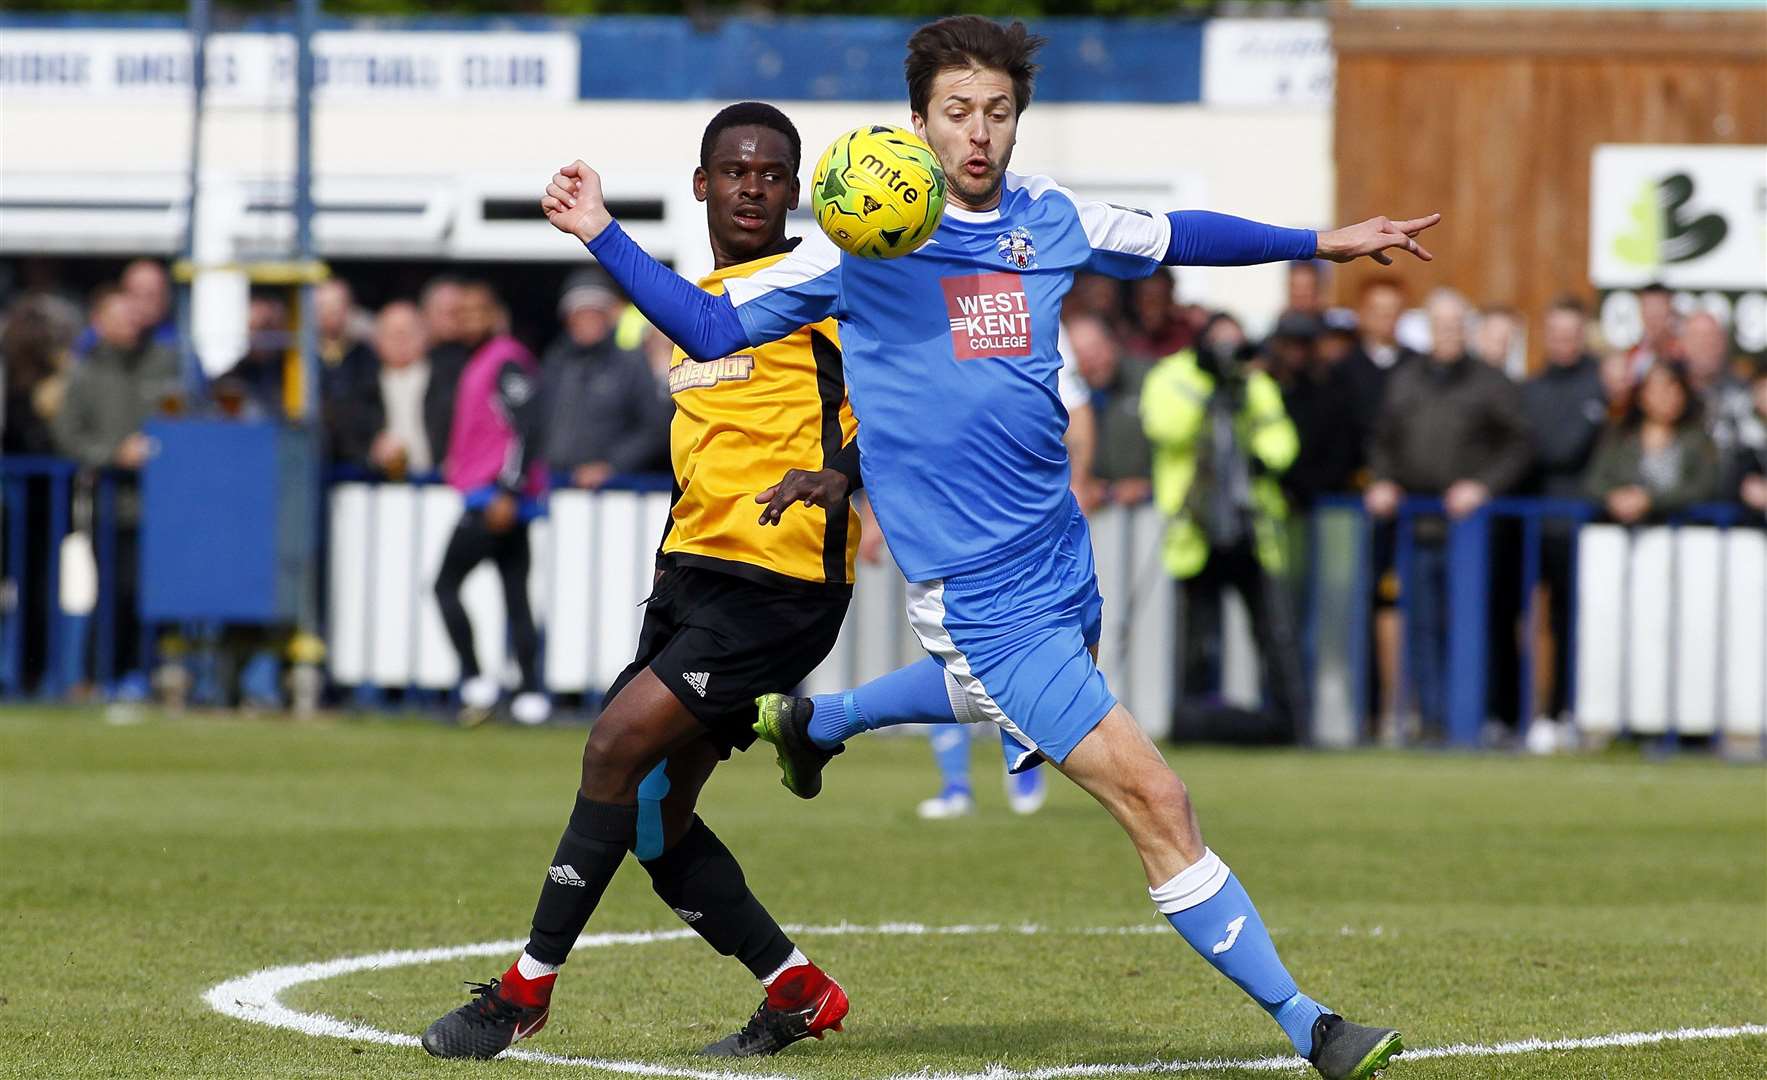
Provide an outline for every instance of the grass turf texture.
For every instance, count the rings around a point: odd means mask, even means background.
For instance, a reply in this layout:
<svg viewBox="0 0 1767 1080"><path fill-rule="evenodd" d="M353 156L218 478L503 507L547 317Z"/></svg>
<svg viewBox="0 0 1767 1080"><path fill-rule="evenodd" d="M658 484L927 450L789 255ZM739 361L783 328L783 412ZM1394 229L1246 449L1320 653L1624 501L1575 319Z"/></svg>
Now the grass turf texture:
<svg viewBox="0 0 1767 1080"><path fill-rule="evenodd" d="M380 951L519 937L572 797L582 730L447 729L419 721L310 722L158 717L120 728L82 711L2 711L0 735L0 1076L375 1077L594 1075L587 1070L521 1062L434 1062L415 1049L307 1036L219 1016L201 1001L208 986L254 969ZM1193 789L1210 843L1241 873L1302 986L1357 1020L1400 1024L1412 1046L1576 1036L1767 1021L1767 775L1708 761L1569 760L1185 750L1171 756ZM981 814L963 822L919 823L911 809L936 783L921 740L870 738L833 764L823 797L800 803L779 788L769 752L741 755L710 782L702 808L776 916L787 922L1039 923L1039 936L801 938L855 998L846 1033L746 1068L812 1080L1111 1062L1265 1056L1286 1049L1274 1024L1171 934L1084 935L1084 927L1158 927L1132 849L1098 807L1059 779L1045 811L1025 820L1006 813L992 753L977 752ZM760 995L745 971L695 940L583 950L563 975L550 1027L528 1046L555 1053L716 1068L690 1052L743 1022ZM1390 1077L1755 1077L1767 1075L1767 1038L1395 1064ZM501 957L365 972L290 990L284 1003L411 1034L464 998L460 981L500 972ZM679 928L634 866L616 879L589 932Z"/></svg>

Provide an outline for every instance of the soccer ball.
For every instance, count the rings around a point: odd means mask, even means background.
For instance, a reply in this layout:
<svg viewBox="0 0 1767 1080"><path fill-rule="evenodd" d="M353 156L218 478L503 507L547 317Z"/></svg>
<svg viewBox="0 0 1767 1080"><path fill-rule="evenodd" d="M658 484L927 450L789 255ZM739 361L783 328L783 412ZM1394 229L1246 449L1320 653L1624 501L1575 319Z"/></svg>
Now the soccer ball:
<svg viewBox="0 0 1767 1080"><path fill-rule="evenodd" d="M823 154L813 174L812 207L818 224L839 248L856 256L887 259L905 255L919 248L937 229L945 204L946 181L935 155L923 141L907 130L885 125L867 125L840 135Z"/></svg>

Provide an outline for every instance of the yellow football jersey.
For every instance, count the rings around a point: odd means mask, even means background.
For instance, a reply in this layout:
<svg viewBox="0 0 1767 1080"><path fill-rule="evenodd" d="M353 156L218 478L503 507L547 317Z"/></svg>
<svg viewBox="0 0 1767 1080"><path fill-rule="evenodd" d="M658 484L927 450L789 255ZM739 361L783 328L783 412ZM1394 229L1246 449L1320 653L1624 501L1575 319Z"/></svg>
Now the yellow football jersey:
<svg viewBox="0 0 1767 1080"><path fill-rule="evenodd" d="M788 469L820 470L856 434L856 422L847 398L835 319L803 326L786 337L715 360L700 362L675 351L667 382L676 408L671 427L671 458L677 492L661 551L673 558L775 584L847 587L852 583L861 524L851 506L834 512L799 504L787 509L777 526L760 526L756 495L779 481ZM785 257L782 253L717 270L698 282L707 292L722 294L725 279L749 276Z"/></svg>

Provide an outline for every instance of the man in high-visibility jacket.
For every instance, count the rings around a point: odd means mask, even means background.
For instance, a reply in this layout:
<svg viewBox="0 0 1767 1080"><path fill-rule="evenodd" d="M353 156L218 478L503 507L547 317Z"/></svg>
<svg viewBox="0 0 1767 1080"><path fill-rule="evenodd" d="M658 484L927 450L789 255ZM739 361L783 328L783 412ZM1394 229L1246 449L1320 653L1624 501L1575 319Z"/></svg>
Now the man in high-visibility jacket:
<svg viewBox="0 0 1767 1080"><path fill-rule="evenodd" d="M1271 718L1300 732L1306 698L1293 627L1280 583L1271 576L1283 566L1282 524L1288 511L1277 477L1293 463L1300 449L1296 428L1286 413L1278 385L1267 373L1246 367L1250 349L1229 344L1212 347L1206 342L1199 350L1186 349L1162 360L1147 377L1140 402L1143 424L1154 450L1153 479L1155 503L1169 519L1164 551L1165 569L1179 582L1181 618L1178 657L1183 678L1180 699L1217 686L1221 651L1221 590L1230 585L1239 592L1250 613L1262 666L1266 700Z"/></svg>

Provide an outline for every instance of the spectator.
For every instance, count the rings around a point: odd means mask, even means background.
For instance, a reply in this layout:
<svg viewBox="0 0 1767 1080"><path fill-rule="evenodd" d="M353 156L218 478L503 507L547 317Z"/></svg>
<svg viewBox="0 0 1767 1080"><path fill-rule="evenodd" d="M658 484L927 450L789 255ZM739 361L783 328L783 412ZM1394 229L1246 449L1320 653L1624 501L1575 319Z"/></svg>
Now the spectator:
<svg viewBox="0 0 1767 1080"><path fill-rule="evenodd" d="M1319 346L1323 326L1314 315L1292 310L1282 315L1265 347L1273 376L1281 388L1284 406L1297 431L1300 452L1283 477L1283 487L1297 507L1308 508L1319 495L1351 490L1358 459L1353 413L1340 370L1321 356ZM1218 352L1226 342L1219 339L1218 328L1227 317L1222 316L1205 331L1204 344Z"/></svg>
<svg viewBox="0 0 1767 1080"><path fill-rule="evenodd" d="M1325 311L1325 286L1326 264L1316 260L1292 262L1288 264L1286 314L1291 313L1321 317Z"/></svg>
<svg viewBox="0 0 1767 1080"><path fill-rule="evenodd" d="M1642 288L1637 295L1641 325L1641 338L1629 351L1632 379L1640 381L1649 368L1659 362L1674 362L1681 358L1676 314L1674 310L1672 292L1661 283L1652 283Z"/></svg>
<svg viewBox="0 0 1767 1080"><path fill-rule="evenodd" d="M1483 308L1479 313L1473 340L1473 352L1476 357L1513 380L1519 378L1527 369L1523 351L1520 315L1512 308L1494 305Z"/></svg>
<svg viewBox="0 0 1767 1080"><path fill-rule="evenodd" d="M334 431L334 456L339 460L372 467L395 479L431 471L437 466L424 421L424 404L429 375L423 321L416 306L408 301L396 301L385 306L375 320L371 358L375 369L365 378L354 376L347 381L347 392L338 394L327 412Z"/></svg>
<svg viewBox="0 0 1767 1080"><path fill-rule="evenodd" d="M624 302L603 273L598 269L578 273L567 282L558 307L566 329L547 351L542 362L545 458L551 468L569 473L573 487L597 490L615 474L663 469L668 451L668 419L660 404L657 382L642 353L617 346L613 336Z"/></svg>
<svg viewBox="0 0 1767 1080"><path fill-rule="evenodd" d="M1751 433L1753 437L1744 439L1737 455L1734 471L1739 478L1737 497L1758 516L1767 515L1767 365L1757 369L1751 383L1751 394L1753 406Z"/></svg>
<svg viewBox="0 0 1767 1080"><path fill-rule="evenodd" d="M216 381L214 393L224 415L246 419L281 419L285 414L285 375L292 338L288 323L288 309L282 299L260 294L250 300L247 313L248 351L231 369Z"/></svg>
<svg viewBox="0 0 1767 1080"><path fill-rule="evenodd" d="M1264 672L1269 715L1285 736L1292 737L1306 716L1305 690L1298 663L1298 652L1282 589L1273 577L1283 563L1282 524L1288 512L1276 478L1292 464L1300 448L1296 431L1284 412L1280 390L1268 375L1247 366L1250 351L1218 333L1216 348L1182 351L1161 361L1147 377L1140 404L1147 434L1154 447L1155 502L1169 520L1164 552L1165 570L1179 582L1181 621L1178 645L1183 698L1217 688L1221 645L1220 599L1223 586L1235 587L1249 608Z"/></svg>
<svg viewBox="0 0 1767 1080"><path fill-rule="evenodd" d="M1442 496L1449 520L1465 519L1493 497L1513 490L1522 480L1531 460L1530 434L1518 386L1467 353L1465 341L1466 303L1459 295L1444 289L1433 296L1427 307L1433 346L1428 362L1408 363L1394 372L1376 424L1369 465L1374 479L1364 496L1368 511L1378 518L1392 518L1406 494ZM1423 725L1432 736L1441 734L1446 715L1446 528L1439 519L1417 521L1411 577L1400 584L1408 603L1405 631L1411 677Z"/></svg>
<svg viewBox="0 0 1767 1080"><path fill-rule="evenodd" d="M1636 386L1630 351L1617 349L1605 352L1600 362L1599 372L1608 411L1609 422L1622 420L1630 409Z"/></svg>
<svg viewBox="0 0 1767 1080"><path fill-rule="evenodd" d="M46 455L55 453L55 437L51 425L65 391L69 338L44 294L26 293L10 305L0 337L0 382L4 387L4 412L0 422L0 453L11 455Z"/></svg>
<svg viewBox="0 0 1767 1080"><path fill-rule="evenodd" d="M137 304L144 329L143 336L149 343L162 344L176 351L178 345L176 322L172 313L171 283L163 264L155 259L135 259L125 266L119 280L119 288ZM82 360L100 343L95 329L90 326L75 339L72 352Z"/></svg>
<svg viewBox="0 0 1767 1080"><path fill-rule="evenodd" d="M428 441L433 450L441 451L450 446L451 426L455 410L455 389L472 353L472 347L490 336L494 312L488 313L483 328L466 326L467 291L463 282L453 277L438 277L430 282L423 291L420 302L428 344L429 376L426 388L424 412Z"/></svg>
<svg viewBox="0 0 1767 1080"><path fill-rule="evenodd" d="M116 616L115 634L117 667L126 685L146 687L139 652L140 633L136 601L139 570L139 504L133 474L146 463L152 444L143 429L147 421L160 411L176 411L183 389L177 355L165 344L145 340L146 325L142 305L118 287L106 286L92 299L92 324L97 342L89 356L70 373L65 398L53 422L56 444L62 453L89 468L113 467L122 471L116 501L115 578L100 585L113 592Z"/></svg>
<svg viewBox="0 0 1767 1080"><path fill-rule="evenodd" d="M1548 498L1577 500L1583 498L1583 477L1607 421L1608 403L1599 364L1587 350L1588 322L1583 308L1575 298L1556 301L1543 318L1542 338L1546 367L1522 387L1522 396L1533 438L1534 467L1530 490ZM1531 744L1550 748L1558 743L1560 716L1565 712L1570 656L1567 648L1573 599L1573 523L1553 518L1542 526L1540 581L1547 591L1546 613L1553 645L1551 675L1538 686L1541 712L1529 734Z"/></svg>
<svg viewBox="0 0 1767 1080"><path fill-rule="evenodd" d="M1370 441L1373 437L1390 376L1418 355L1398 343L1396 334L1399 318L1405 307L1405 297L1398 283L1393 279L1378 278L1366 281L1360 292L1357 319L1360 336L1356 347L1340 364L1342 386L1349 400L1356 437L1358 470L1365 463Z"/></svg>
<svg viewBox="0 0 1767 1080"><path fill-rule="evenodd" d="M1125 356L1106 323L1094 316L1082 315L1065 324L1080 376L1088 388L1094 424L1094 441L1090 473L1097 487L1097 498L1118 506L1144 502L1151 494L1152 451L1141 423L1140 400L1143 384L1153 365L1140 357Z"/></svg>
<svg viewBox="0 0 1767 1080"><path fill-rule="evenodd" d="M1726 470L1721 480L1722 490L1735 491L1739 477L1729 472L1744 435L1750 428L1752 403L1748 384L1731 370L1728 334L1710 312L1700 311L1688 317L1683 324L1681 342L1684 368L1707 433L1711 438Z"/></svg>
<svg viewBox="0 0 1767 1080"><path fill-rule="evenodd" d="M1640 384L1635 405L1626 419L1606 432L1594 456L1585 481L1585 495L1602 503L1610 518L1628 526L1673 514L1716 495L1720 471L1717 450L1702 426L1698 402L1685 372L1675 364L1657 364L1648 371Z"/></svg>
<svg viewBox="0 0 1767 1080"><path fill-rule="evenodd" d="M495 564L501 578L510 637L521 673L521 685L512 706L513 717L522 723L543 723L551 711L540 682L537 633L529 603L528 582L531 560L527 524L544 513L546 469L536 453L539 422L538 367L526 349L512 337L494 334L500 304L488 285L461 285L459 333L476 344L458 384L445 469L447 482L461 494L466 508L447 546L434 588L447 633L459 661L464 722L477 723L486 717L501 695L498 680L480 673L471 624L459 597L466 575L487 558Z"/></svg>
<svg viewBox="0 0 1767 1080"><path fill-rule="evenodd" d="M1543 323L1544 370L1525 384L1521 395L1532 433L1534 467L1532 490L1551 498L1580 499L1584 474L1607 420L1608 396L1598 361L1587 351L1587 317L1577 299L1560 299L1548 310Z"/></svg>
<svg viewBox="0 0 1767 1080"><path fill-rule="evenodd" d="M1354 353L1359 345L1358 326L1355 313L1347 308L1330 308L1320 316L1320 332L1315 344L1317 359L1327 370L1336 371L1340 363Z"/></svg>
<svg viewBox="0 0 1767 1080"><path fill-rule="evenodd" d="M364 341L363 316L355 309L351 287L345 280L333 277L320 283L314 287L317 340L323 381L354 381L370 376L375 370L376 362L373 352Z"/></svg>
<svg viewBox="0 0 1767 1080"><path fill-rule="evenodd" d="M1128 351L1151 361L1158 361L1190 346L1194 339L1194 332L1177 299L1175 276L1169 267L1160 266L1148 277L1134 282L1132 286L1132 318L1128 340Z"/></svg>
<svg viewBox="0 0 1767 1080"><path fill-rule="evenodd" d="M129 470L138 469L146 460L149 444L141 429L146 421L181 396L177 356L165 344L144 341L146 329L139 304L116 285L99 289L92 302L91 327L97 342L85 363L77 366L69 377L66 394L53 424L55 443L62 453L89 467L113 466Z"/></svg>
<svg viewBox="0 0 1767 1080"><path fill-rule="evenodd" d="M1121 341L1127 336L1127 327L1124 315L1123 284L1120 280L1106 275L1088 272L1075 274L1073 285L1063 302L1062 319L1064 323L1081 316L1090 316L1102 320L1115 338Z"/></svg>

